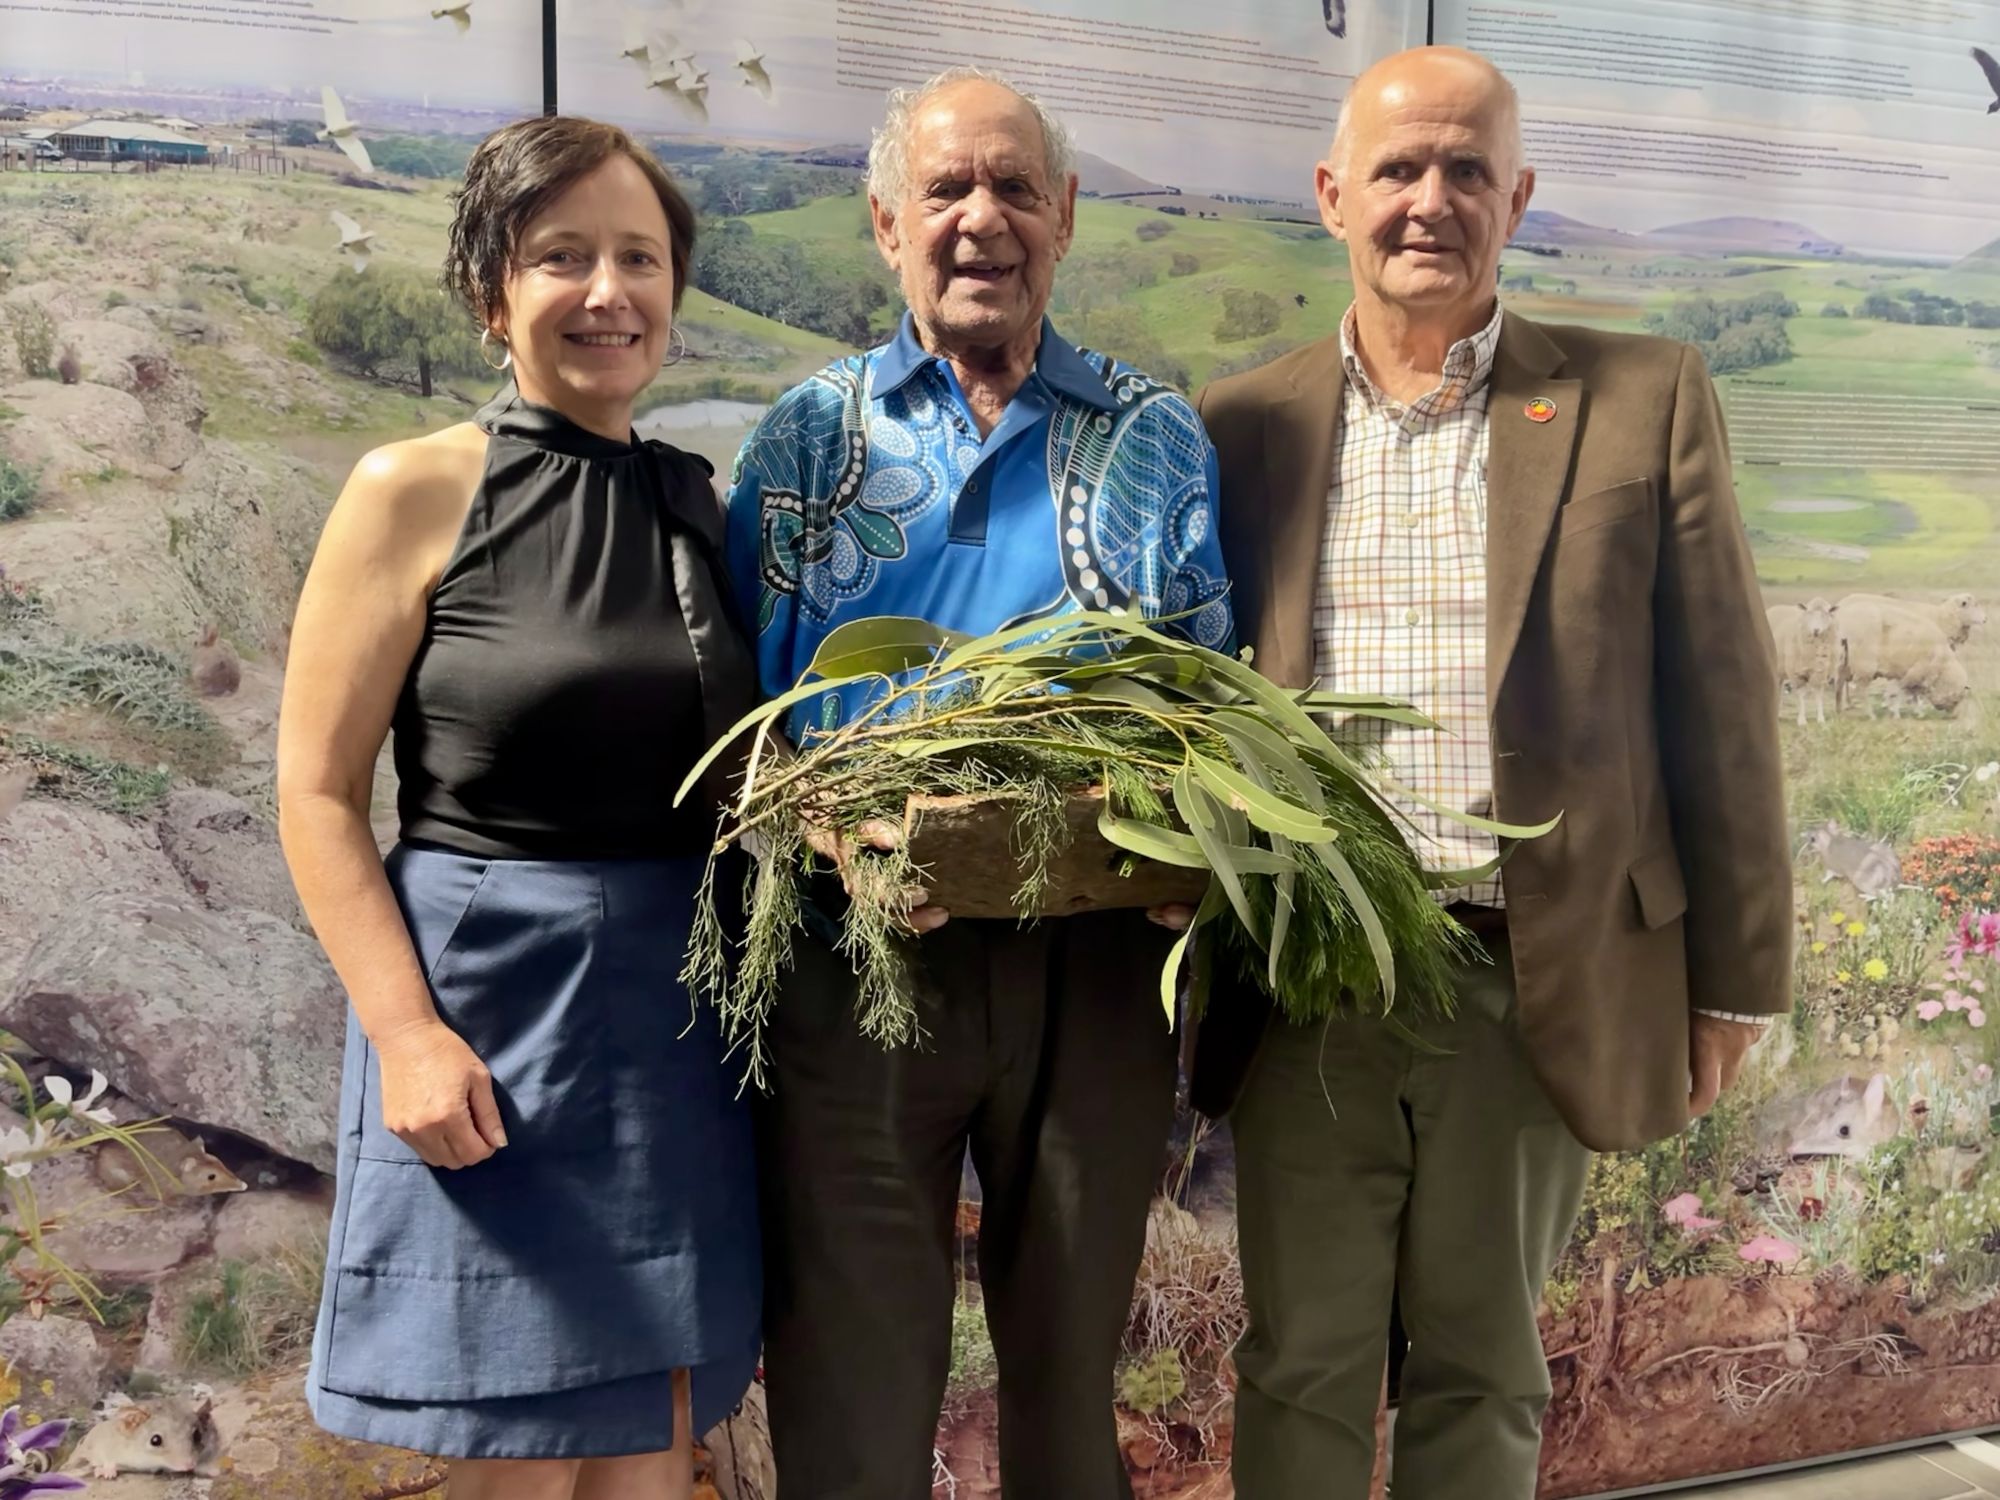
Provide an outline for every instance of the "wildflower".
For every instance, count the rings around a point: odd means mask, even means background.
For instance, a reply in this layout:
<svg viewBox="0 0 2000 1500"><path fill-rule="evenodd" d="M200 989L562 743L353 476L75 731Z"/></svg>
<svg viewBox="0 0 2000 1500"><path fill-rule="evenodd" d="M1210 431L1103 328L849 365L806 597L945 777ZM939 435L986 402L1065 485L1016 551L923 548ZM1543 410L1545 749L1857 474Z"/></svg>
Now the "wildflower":
<svg viewBox="0 0 2000 1500"><path fill-rule="evenodd" d="M1848 937L1859 937L1865 934L1866 930L1865 924L1857 920L1848 922L1843 929Z"/></svg>
<svg viewBox="0 0 2000 1500"><path fill-rule="evenodd" d="M1885 961L1879 958L1871 958L1863 965L1863 974L1870 980L1879 983L1887 978L1889 971L1888 966Z"/></svg>
<svg viewBox="0 0 2000 1500"><path fill-rule="evenodd" d="M1976 1029L1984 1026L1986 1022L1986 1014L1982 1008L1975 1006L1968 1010L1966 1017L1968 1024Z"/></svg>
<svg viewBox="0 0 2000 1500"><path fill-rule="evenodd" d="M1945 1011L1954 1013L1967 1008L1967 1002L1961 992L1955 989L1949 989L1944 992L1942 999Z"/></svg>
<svg viewBox="0 0 2000 1500"><path fill-rule="evenodd" d="M1993 1076L1993 1068L1988 1064L1982 1062L1974 1067L1973 1074L1975 1082L1982 1084L1989 1083Z"/></svg>
<svg viewBox="0 0 2000 1500"><path fill-rule="evenodd" d="M95 1108L91 1107L107 1087L108 1081L102 1071L92 1070L90 1091L80 1100L74 1099L73 1088L68 1079L53 1074L44 1080L44 1088L52 1100L66 1109L71 1115L89 1120L100 1125L114 1124L114 1117L108 1106Z"/></svg>
<svg viewBox="0 0 2000 1500"><path fill-rule="evenodd" d="M1827 951L1828 943L1822 940L1814 941L1811 945L1811 952L1815 955L1822 955Z"/></svg>
<svg viewBox="0 0 2000 1500"><path fill-rule="evenodd" d="M26 1178L33 1170L34 1156L48 1145L50 1137L45 1122L36 1121L29 1130L18 1126L0 1130L0 1164L4 1164L5 1175L17 1178Z"/></svg>
<svg viewBox="0 0 2000 1500"><path fill-rule="evenodd" d="M1850 971L1844 969L1837 972L1835 977L1837 982L1844 984L1851 981L1852 975Z"/></svg>
<svg viewBox="0 0 2000 1500"><path fill-rule="evenodd" d="M1846 920L1845 911L1837 910L1831 913L1830 919L1831 923L1837 927L1841 926Z"/></svg>
<svg viewBox="0 0 2000 1500"><path fill-rule="evenodd" d="M21 1430L22 1418L18 1407L9 1407L0 1418L0 1500L26 1500L35 1495L84 1489L84 1481L74 1476L43 1472L71 1426L67 1420L46 1422Z"/></svg>
<svg viewBox="0 0 2000 1500"><path fill-rule="evenodd" d="M1746 1242L1738 1250L1739 1257L1746 1262L1782 1265L1794 1263L1800 1258L1801 1252L1798 1247L1786 1241L1770 1235L1760 1235Z"/></svg>
<svg viewBox="0 0 2000 1500"><path fill-rule="evenodd" d="M1691 1233L1719 1227L1721 1221L1701 1215L1702 1204L1698 1195L1688 1192L1675 1197L1662 1206L1662 1214L1668 1223L1674 1224Z"/></svg>
<svg viewBox="0 0 2000 1500"><path fill-rule="evenodd" d="M1996 775L2000 775L2000 761L1992 761L1981 766L1974 772L1974 780L1982 784L1994 779Z"/></svg>
<svg viewBox="0 0 2000 1500"><path fill-rule="evenodd" d="M1804 1222L1812 1223L1821 1221L1824 1217L1826 1209L1823 1199L1807 1195L1800 1200L1798 1211L1800 1219Z"/></svg>
<svg viewBox="0 0 2000 1500"><path fill-rule="evenodd" d="M1944 1004L1941 1000L1927 999L1919 1003L1916 1009L1917 1018L1921 1021L1928 1022L1937 1019L1945 1010Z"/></svg>

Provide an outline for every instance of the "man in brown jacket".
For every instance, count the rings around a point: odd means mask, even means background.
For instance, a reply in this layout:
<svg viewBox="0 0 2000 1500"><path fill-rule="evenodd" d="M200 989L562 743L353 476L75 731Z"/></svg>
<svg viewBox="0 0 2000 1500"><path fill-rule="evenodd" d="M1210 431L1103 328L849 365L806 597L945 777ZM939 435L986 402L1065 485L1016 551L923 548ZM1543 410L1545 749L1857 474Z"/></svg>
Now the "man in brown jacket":
<svg viewBox="0 0 2000 1500"><path fill-rule="evenodd" d="M1379 63L1356 83L1316 189L1324 223L1348 248L1356 297L1339 335L1207 388L1198 402L1221 457L1223 537L1241 634L1274 682L1407 698L1443 725L1443 734L1397 728L1375 743L1405 787L1458 809L1520 824L1562 815L1555 832L1513 848L1500 874L1446 895L1493 959L1464 972L1452 1019L1292 1024L1248 992L1213 996L1196 1049L1195 1104L1233 1121L1249 1328L1240 1346L1235 1482L1241 1500L1360 1500L1367 1492L1392 1292L1410 1337L1393 1458L1397 1500L1526 1500L1534 1494L1541 1418L1550 1389L1535 1319L1541 1286L1573 1223L1591 1150L1628 1149L1678 1132L1732 1083L1765 1018L1788 1009L1792 913L1772 655L1715 394L1696 350L1660 339L1534 324L1496 306L1497 262L1531 195L1514 90L1483 58L1427 47ZM1409 804L1427 863L1472 871L1500 852L1488 838Z"/></svg>

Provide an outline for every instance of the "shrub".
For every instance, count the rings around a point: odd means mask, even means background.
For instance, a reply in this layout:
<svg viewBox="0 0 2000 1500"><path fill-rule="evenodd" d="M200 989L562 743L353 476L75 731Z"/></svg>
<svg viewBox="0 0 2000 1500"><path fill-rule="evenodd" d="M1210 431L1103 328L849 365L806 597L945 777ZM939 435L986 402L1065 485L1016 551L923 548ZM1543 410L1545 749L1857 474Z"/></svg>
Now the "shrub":
<svg viewBox="0 0 2000 1500"><path fill-rule="evenodd" d="M1143 222L1135 227L1135 234L1141 241L1150 242L1160 240L1173 232L1175 227L1171 221L1162 218Z"/></svg>
<svg viewBox="0 0 2000 1500"><path fill-rule="evenodd" d="M129 298L122 290L114 289L105 294L104 303L107 310L124 306L128 304Z"/></svg>
<svg viewBox="0 0 2000 1500"><path fill-rule="evenodd" d="M1202 268L1199 258L1193 254L1185 252L1175 252L1171 261L1168 274L1173 277L1183 277L1197 273Z"/></svg>
<svg viewBox="0 0 2000 1500"><path fill-rule="evenodd" d="M323 1247L300 1246L253 1263L224 1261L216 1284L191 1298L178 1338L182 1360L190 1367L239 1378L290 1362L309 1347L321 1294Z"/></svg>
<svg viewBox="0 0 2000 1500"><path fill-rule="evenodd" d="M39 499L39 470L30 469L0 455L0 522L17 519L33 509Z"/></svg>
<svg viewBox="0 0 2000 1500"><path fill-rule="evenodd" d="M8 313L8 321L19 360L26 374L31 378L46 379L54 375L55 343L55 327L52 319L44 308L16 304Z"/></svg>
<svg viewBox="0 0 2000 1500"><path fill-rule="evenodd" d="M1214 328L1214 336L1222 342L1235 342L1269 335L1276 332L1280 326L1281 311L1277 300L1266 292L1227 287L1223 292L1223 311Z"/></svg>
<svg viewBox="0 0 2000 1500"><path fill-rule="evenodd" d="M1977 834L1962 834L1922 840L1913 846L1903 861L1906 879L1930 892L1947 912L1965 904L1988 908L2000 903L2000 838Z"/></svg>
<svg viewBox="0 0 2000 1500"><path fill-rule="evenodd" d="M1846 319L1851 317L1845 304L1835 302L1826 304L1822 310L1821 317Z"/></svg>

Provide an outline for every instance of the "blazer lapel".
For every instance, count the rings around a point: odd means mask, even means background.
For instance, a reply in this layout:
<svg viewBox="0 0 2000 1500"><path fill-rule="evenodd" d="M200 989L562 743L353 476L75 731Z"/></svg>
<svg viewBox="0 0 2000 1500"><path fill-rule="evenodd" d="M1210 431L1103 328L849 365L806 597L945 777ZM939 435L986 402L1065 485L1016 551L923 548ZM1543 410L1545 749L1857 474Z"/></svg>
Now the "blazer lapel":
<svg viewBox="0 0 2000 1500"><path fill-rule="evenodd" d="M1343 379L1337 335L1314 347L1292 375L1290 393L1270 403L1265 412L1265 503L1269 509L1269 534L1263 552L1265 570L1264 617L1257 637L1261 655L1255 665L1271 680L1290 689L1311 686L1313 674L1312 610L1322 556Z"/></svg>
<svg viewBox="0 0 2000 1500"><path fill-rule="evenodd" d="M1508 313L1504 318L1494 364L1488 412L1486 669L1489 714L1493 709L1518 641L1549 537L1567 482L1583 401L1581 380L1553 378L1565 360L1562 351L1535 325ZM1526 408L1538 399L1553 403L1554 414L1546 420L1532 420Z"/></svg>

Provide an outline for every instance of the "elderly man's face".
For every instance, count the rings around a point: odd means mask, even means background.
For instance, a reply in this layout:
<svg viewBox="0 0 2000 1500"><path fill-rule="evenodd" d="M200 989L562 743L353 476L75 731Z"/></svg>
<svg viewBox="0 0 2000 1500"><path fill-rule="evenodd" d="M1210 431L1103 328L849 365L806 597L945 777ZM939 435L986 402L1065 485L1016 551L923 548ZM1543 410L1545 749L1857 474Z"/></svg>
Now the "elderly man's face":
<svg viewBox="0 0 2000 1500"><path fill-rule="evenodd" d="M1336 177L1333 164L1322 164L1317 178L1321 211L1328 229L1347 244L1358 295L1370 292L1383 303L1426 316L1474 315L1491 306L1500 254L1520 222L1533 188L1533 175L1516 162L1511 119L1503 93L1494 81L1471 69L1435 64L1413 68L1356 97L1350 119L1346 169Z"/></svg>
<svg viewBox="0 0 2000 1500"><path fill-rule="evenodd" d="M908 158L908 191L899 205L872 201L877 242L888 264L898 273L907 303L928 340L942 349L987 349L1037 340L1057 265L1070 246L1076 181L1050 182L1041 132L1032 110L1011 92L982 81L949 89L931 101L913 123Z"/></svg>

